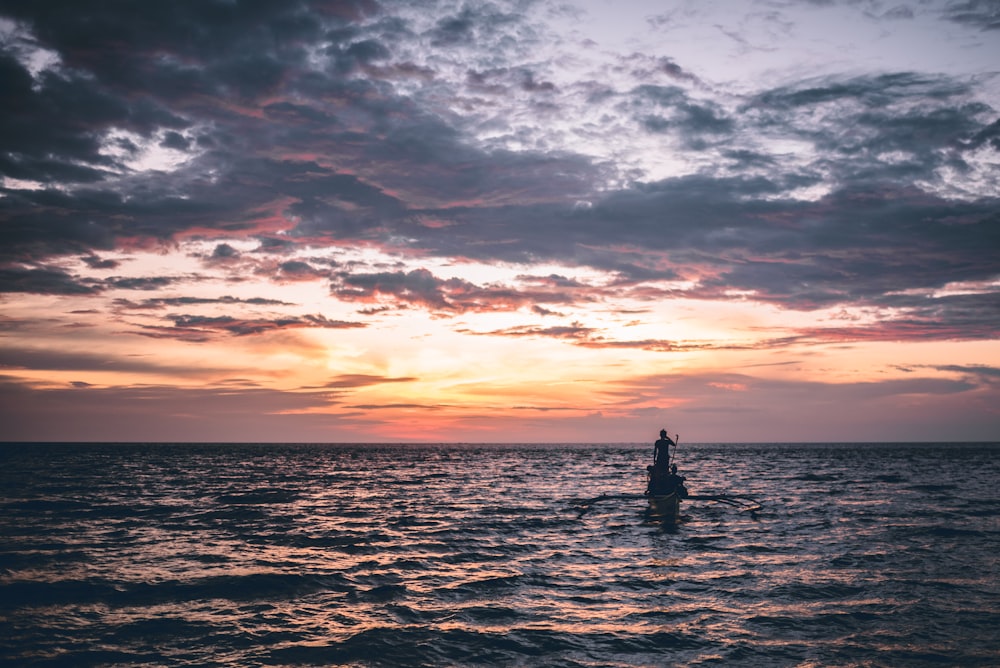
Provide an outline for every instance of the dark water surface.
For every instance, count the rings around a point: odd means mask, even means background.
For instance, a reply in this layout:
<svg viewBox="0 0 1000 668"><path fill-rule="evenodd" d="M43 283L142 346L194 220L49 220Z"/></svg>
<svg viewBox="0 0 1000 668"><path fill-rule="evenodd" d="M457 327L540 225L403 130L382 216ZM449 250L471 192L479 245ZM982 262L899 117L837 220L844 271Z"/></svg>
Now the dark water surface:
<svg viewBox="0 0 1000 668"><path fill-rule="evenodd" d="M604 493L641 493L650 446L0 445L0 664L22 666L466 666L1000 666L1000 445L681 445L680 464L692 494L743 493L765 501L757 518L725 505L694 500L681 506L685 521L673 532L644 520L642 499L604 500L579 517L578 501Z"/></svg>

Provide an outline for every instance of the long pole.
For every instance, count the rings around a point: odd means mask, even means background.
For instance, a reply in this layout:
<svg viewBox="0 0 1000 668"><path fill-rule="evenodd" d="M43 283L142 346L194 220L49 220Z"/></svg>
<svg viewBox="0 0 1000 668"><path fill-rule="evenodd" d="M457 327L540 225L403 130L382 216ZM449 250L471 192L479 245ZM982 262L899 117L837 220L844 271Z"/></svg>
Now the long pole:
<svg viewBox="0 0 1000 668"><path fill-rule="evenodd" d="M679 442L679 434L675 434L674 445L674 451L672 459L673 459L673 464L676 465L677 456L676 454L677 450L677 446Z"/></svg>

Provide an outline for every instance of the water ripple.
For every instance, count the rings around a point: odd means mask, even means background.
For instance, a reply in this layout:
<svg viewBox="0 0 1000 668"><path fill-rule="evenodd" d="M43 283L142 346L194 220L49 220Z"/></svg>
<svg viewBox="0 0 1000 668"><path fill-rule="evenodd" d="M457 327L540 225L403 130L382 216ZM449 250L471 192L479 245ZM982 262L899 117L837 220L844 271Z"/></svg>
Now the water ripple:
<svg viewBox="0 0 1000 668"><path fill-rule="evenodd" d="M994 665L999 654L1000 588L996 582L1000 504L993 487L1000 474L997 446L868 445L687 446L682 463L693 494L745 493L766 500L764 510L752 516L729 506L693 501L684 504L682 525L672 529L644 519L641 499L608 499L579 517L578 503L603 494L640 494L646 446L21 446L0 447L0 664L31 666L133 666L157 664L235 666L440 666L444 665L611 666L655 665L870 666Z"/></svg>

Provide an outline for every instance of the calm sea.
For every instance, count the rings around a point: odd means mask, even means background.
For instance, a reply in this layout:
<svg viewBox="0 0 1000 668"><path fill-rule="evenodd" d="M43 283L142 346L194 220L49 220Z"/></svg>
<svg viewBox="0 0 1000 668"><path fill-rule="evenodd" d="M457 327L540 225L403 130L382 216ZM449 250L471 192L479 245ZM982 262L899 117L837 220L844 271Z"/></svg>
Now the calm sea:
<svg viewBox="0 0 1000 668"><path fill-rule="evenodd" d="M582 516L580 502L603 494L641 494L651 445L552 446L86 445L7 444L0 446L0 664L15 666L938 666L1000 666L1000 444L680 445L679 464L692 494L747 494L764 502L758 514L710 501L687 501L675 530L646 521L641 497L594 502Z"/></svg>

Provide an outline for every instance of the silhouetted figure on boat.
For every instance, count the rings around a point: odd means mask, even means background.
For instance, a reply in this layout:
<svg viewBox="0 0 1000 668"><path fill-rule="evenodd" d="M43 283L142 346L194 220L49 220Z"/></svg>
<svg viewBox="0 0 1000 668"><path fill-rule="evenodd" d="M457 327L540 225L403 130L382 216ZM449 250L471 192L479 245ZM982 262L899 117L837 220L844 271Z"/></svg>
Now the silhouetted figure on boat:
<svg viewBox="0 0 1000 668"><path fill-rule="evenodd" d="M673 440L668 436L666 429L660 430L660 438L654 444L654 453L653 462L654 466L661 464L666 468L669 464L670 454L669 448L675 444Z"/></svg>
<svg viewBox="0 0 1000 668"><path fill-rule="evenodd" d="M677 465L668 466L663 462L646 467L649 475L646 495L661 496L675 493L681 498L685 498L689 495L684 483L686 478L677 474Z"/></svg>

